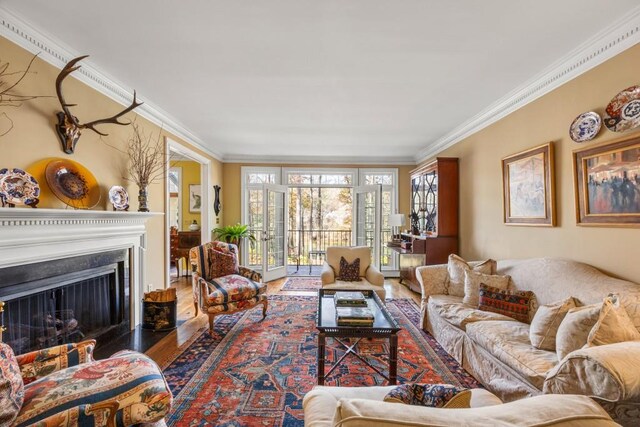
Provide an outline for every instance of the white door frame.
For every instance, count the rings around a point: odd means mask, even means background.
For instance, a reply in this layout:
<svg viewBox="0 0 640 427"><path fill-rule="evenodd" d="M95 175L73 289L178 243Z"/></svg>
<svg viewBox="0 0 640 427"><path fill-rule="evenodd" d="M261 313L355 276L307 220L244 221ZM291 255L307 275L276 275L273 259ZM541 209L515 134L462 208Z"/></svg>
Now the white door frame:
<svg viewBox="0 0 640 427"><path fill-rule="evenodd" d="M169 208L169 183L168 176L170 165L170 152L172 151L199 163L200 163L200 180L202 192L201 223L201 242L204 243L211 241L212 219L212 210L209 202L212 196L211 173L211 160L190 148L179 143L165 136L165 142L166 164L164 176L165 188L165 205L164 209L165 215L165 281L164 286L166 290L170 285L170 241L169 230L170 224L168 212Z"/></svg>
<svg viewBox="0 0 640 427"><path fill-rule="evenodd" d="M358 210L360 207L358 203L357 195L365 193L374 193L375 197L374 230L374 237L372 259L372 263L375 267L380 268L381 250L381 227L382 223L381 212L381 199L382 185L364 185L353 187L353 212L352 216L354 225L353 230L353 241L354 245L358 244L357 240L358 234Z"/></svg>
<svg viewBox="0 0 640 427"><path fill-rule="evenodd" d="M263 184L263 241L259 243L263 246L262 273L264 283L280 278L286 277L288 273L288 213L288 186L275 184ZM283 232L282 236L283 260L283 266L277 267L273 270L269 270L268 266L269 262L268 242L272 237L268 235L269 213L269 199L268 195L270 191L283 194Z"/></svg>

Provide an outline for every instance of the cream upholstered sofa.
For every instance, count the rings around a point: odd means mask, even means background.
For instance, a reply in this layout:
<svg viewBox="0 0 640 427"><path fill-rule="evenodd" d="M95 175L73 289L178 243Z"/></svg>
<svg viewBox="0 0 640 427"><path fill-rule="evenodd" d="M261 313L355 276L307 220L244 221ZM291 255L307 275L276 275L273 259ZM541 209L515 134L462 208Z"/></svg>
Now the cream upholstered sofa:
<svg viewBox="0 0 640 427"><path fill-rule="evenodd" d="M326 257L321 274L322 287L326 289L367 289L374 290L383 301L385 300L384 277L376 267L371 264L371 248L362 246L358 247L328 247L326 251ZM341 257L344 257L347 262L352 263L356 258L360 258L360 275L361 281L357 282L348 282L336 280L336 276L339 275Z"/></svg>
<svg viewBox="0 0 640 427"><path fill-rule="evenodd" d="M444 348L469 372L485 386L506 402L545 393L580 394L595 398L613 417L616 421L626 425L640 425L640 341L632 341L575 350L559 361L556 352L537 349L530 344L528 324L506 319L500 315L481 311L462 303L462 296L448 295L448 277L447 264L418 267L417 274L422 290L422 327L431 333ZM611 277L584 263L558 258L497 261L497 274L510 276L509 289L534 291L538 307L572 297L582 305L600 303L610 293L618 293L636 328L640 330L640 285Z"/></svg>
<svg viewBox="0 0 640 427"><path fill-rule="evenodd" d="M511 427L516 426L552 426L575 427L618 426L600 406L588 397L577 395L544 395L504 404L494 394L482 389L472 389L471 409L444 409L384 402L384 396L394 387L331 387L317 386L305 396L303 402L305 423L305 427L356 427L427 426L452 426L456 425L473 426Z"/></svg>

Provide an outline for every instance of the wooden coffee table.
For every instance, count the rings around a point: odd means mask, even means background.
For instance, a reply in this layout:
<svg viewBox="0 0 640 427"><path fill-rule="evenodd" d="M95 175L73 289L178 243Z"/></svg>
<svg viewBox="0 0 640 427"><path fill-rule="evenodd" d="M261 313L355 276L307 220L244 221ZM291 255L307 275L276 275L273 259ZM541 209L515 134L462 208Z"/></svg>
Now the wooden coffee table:
<svg viewBox="0 0 640 427"><path fill-rule="evenodd" d="M354 355L388 381L390 385L395 385L397 380L397 334L401 329L397 323L391 316L387 309L374 290L345 289L337 290L319 289L319 293L316 326L318 330L318 384L323 385L326 377L350 354ZM375 317L373 326L337 326L333 294L341 291L354 291L363 292L367 301L368 306L373 312ZM357 352L357 346L362 338L384 338L389 339L389 369L388 376L376 368L364 357ZM326 337L331 337L346 349L345 353L335 362L329 371L325 374ZM341 340L347 338L356 338L355 342L349 345Z"/></svg>

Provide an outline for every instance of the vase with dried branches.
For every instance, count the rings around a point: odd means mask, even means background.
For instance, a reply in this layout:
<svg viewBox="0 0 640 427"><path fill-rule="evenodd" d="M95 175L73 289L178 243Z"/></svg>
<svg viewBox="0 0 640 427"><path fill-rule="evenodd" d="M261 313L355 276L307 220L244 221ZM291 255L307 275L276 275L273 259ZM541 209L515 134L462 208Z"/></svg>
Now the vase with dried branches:
<svg viewBox="0 0 640 427"><path fill-rule="evenodd" d="M139 191L138 199L140 212L148 212L148 186L160 179L164 174L166 166L166 154L164 144L160 132L155 142L152 135L147 136L138 124L132 123L133 133L128 139L127 152L129 157L128 170L129 177L127 179L137 184Z"/></svg>

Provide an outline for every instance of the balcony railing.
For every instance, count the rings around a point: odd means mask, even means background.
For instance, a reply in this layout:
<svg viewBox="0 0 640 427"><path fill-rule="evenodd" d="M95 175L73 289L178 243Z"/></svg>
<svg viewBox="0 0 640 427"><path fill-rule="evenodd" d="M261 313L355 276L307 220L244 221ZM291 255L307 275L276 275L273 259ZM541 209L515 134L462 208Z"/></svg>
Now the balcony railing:
<svg viewBox="0 0 640 427"><path fill-rule="evenodd" d="M328 246L348 246L352 245L352 230L308 230L290 229L287 234L288 242L288 265L309 266L322 265L324 258L323 254ZM257 242L249 247L249 264L252 266L261 266L262 262L263 248L261 243L263 235L262 230L256 230L252 232ZM382 266L388 266L391 259L389 249L383 246L382 253ZM381 242L384 243L391 239L391 229L382 230L381 237ZM373 231L368 231L365 238L367 246L373 246L373 242L374 238Z"/></svg>

